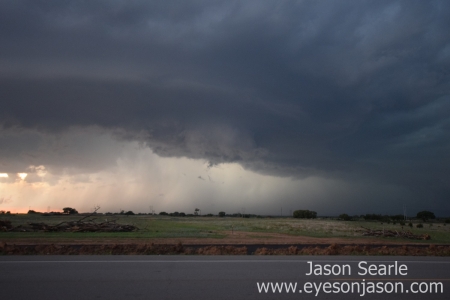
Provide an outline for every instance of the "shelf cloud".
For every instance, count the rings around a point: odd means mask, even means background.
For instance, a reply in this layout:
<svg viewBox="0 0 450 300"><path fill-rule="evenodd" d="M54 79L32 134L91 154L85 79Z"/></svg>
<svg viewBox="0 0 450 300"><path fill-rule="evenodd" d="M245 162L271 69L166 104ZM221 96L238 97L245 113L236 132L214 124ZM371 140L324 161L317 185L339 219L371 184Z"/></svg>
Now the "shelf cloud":
<svg viewBox="0 0 450 300"><path fill-rule="evenodd" d="M450 177L447 169L450 164L450 20L450 4L446 1L342 1L333 3L316 1L191 1L187 2L109 1L72 2L50 1L15 1L0 3L0 173L11 175L0 179L0 199L10 199L8 206L17 207L59 205L63 188L74 189L72 202L87 210L93 196L107 209L131 208L144 211L152 201L167 210L205 206L214 214L223 209L238 210L247 205L246 211L267 214L281 206L293 209L311 207L320 213L402 213L405 204L413 211L427 209L447 216L450 212ZM49 193L46 197L32 190L39 185ZM123 185L120 196L112 184ZM247 178L243 186L238 179L244 174ZM189 172L192 181L182 183ZM24 178L16 177L17 172L27 174ZM263 181L269 189L259 190ZM177 192L170 195L170 183Z"/></svg>

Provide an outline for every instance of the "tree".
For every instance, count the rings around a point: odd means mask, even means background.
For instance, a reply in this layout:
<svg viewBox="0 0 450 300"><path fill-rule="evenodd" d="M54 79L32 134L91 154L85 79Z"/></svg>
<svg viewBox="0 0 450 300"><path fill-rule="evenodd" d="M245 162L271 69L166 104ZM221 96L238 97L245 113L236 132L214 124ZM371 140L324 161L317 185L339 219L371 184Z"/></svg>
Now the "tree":
<svg viewBox="0 0 450 300"><path fill-rule="evenodd" d="M159 215L170 215L166 212L160 212Z"/></svg>
<svg viewBox="0 0 450 300"><path fill-rule="evenodd" d="M433 212L427 211L420 211L422 212L418 212L416 218L421 219L425 222L430 219L434 219L436 218Z"/></svg>
<svg viewBox="0 0 450 300"><path fill-rule="evenodd" d="M303 218L312 219L317 217L317 212L308 210L297 210L293 212L293 217L296 218Z"/></svg>
<svg viewBox="0 0 450 300"><path fill-rule="evenodd" d="M351 218L348 214L341 214L340 216L339 214L339 219L346 221L348 221L352 220L352 216Z"/></svg>
<svg viewBox="0 0 450 300"><path fill-rule="evenodd" d="M66 214L78 214L78 211L75 209L70 207L67 207L63 208L63 213Z"/></svg>
<svg viewBox="0 0 450 300"><path fill-rule="evenodd" d="M196 208L195 207L194 215L197 215L195 216L199 215L200 209Z"/></svg>
<svg viewBox="0 0 450 300"><path fill-rule="evenodd" d="M225 217L226 213L222 211L218 213L218 216L221 217Z"/></svg>

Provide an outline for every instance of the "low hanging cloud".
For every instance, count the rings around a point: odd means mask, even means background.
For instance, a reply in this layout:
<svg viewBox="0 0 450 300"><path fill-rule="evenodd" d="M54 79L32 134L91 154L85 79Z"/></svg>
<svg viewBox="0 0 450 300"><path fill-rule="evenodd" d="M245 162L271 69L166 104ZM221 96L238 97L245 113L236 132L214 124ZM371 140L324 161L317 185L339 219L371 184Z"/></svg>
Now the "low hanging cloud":
<svg viewBox="0 0 450 300"><path fill-rule="evenodd" d="M25 182L43 181L29 166L44 166L48 172L47 180L57 187L60 176L72 176L70 180L90 181L90 176L116 168L120 158L126 156L130 146L148 149L162 159L193 159L210 167L236 164L255 174L304 183L311 178L333 190L326 182L339 182L346 187L349 206L356 207L361 203L375 203L383 197L409 203L418 209L438 209L448 215L450 208L444 201L450 196L450 180L446 167L450 162L450 79L450 38L449 3L445 1L414 2L406 1L341 1L337 3L279 1L275 2L247 1L199 1L179 4L116 1L80 3L14 1L0 4L0 102L0 172L12 173L29 172ZM317 188L316 193L334 205L347 202L341 197L320 194ZM196 174L197 183L210 183L208 176ZM390 193L374 193L378 189L384 189ZM289 192L281 192L287 200Z"/></svg>

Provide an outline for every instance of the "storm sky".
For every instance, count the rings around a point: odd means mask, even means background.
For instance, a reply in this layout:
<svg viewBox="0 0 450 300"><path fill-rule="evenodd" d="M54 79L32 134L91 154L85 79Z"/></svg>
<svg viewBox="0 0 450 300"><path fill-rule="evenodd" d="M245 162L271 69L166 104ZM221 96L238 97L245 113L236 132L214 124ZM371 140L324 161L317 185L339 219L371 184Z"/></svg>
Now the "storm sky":
<svg viewBox="0 0 450 300"><path fill-rule="evenodd" d="M139 212L181 211L192 214L197 207L204 213L245 213L285 215L296 209L310 209L324 215L379 213L403 215L404 206L411 217L421 210L432 210L439 216L450 216L450 2L446 1L63 1L30 1L0 1L0 209L15 212L59 210L68 205L82 211L90 211L98 204L101 212L127 210Z"/></svg>

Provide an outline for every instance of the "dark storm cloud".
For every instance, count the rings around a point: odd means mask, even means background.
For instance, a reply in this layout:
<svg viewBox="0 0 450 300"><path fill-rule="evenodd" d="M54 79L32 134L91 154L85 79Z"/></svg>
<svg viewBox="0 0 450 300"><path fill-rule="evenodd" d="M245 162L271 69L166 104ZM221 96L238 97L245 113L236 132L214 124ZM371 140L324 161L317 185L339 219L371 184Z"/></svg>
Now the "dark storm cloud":
<svg viewBox="0 0 450 300"><path fill-rule="evenodd" d="M121 131L122 138L143 140L160 156L182 156L205 159L214 164L222 162L237 162L251 170L278 175L303 176L316 175L391 182L405 186L435 200L448 198L450 182L446 169L449 164L450 92L450 22L448 1L345 1L333 2L311 1L164 1L156 3L144 1L97 1L79 2L57 1L14 1L0 3L0 115L5 131L13 127L35 128L47 134L56 134L74 126L97 126Z"/></svg>

